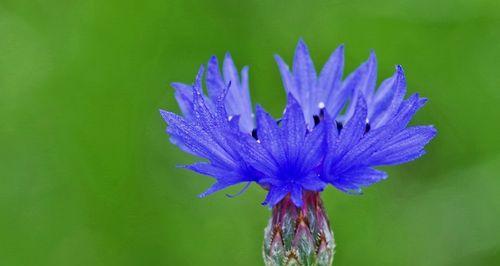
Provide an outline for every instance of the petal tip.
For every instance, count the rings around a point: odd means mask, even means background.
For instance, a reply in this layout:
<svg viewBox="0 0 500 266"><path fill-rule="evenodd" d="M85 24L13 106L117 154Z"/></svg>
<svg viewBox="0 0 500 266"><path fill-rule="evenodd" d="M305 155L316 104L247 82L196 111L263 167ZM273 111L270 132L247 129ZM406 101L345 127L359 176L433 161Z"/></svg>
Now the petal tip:
<svg viewBox="0 0 500 266"><path fill-rule="evenodd" d="M404 70L402 66L403 65L397 64L399 65L395 65L397 66L395 67L398 74L403 75L404 75Z"/></svg>
<svg viewBox="0 0 500 266"><path fill-rule="evenodd" d="M170 118L171 112L169 112L165 110L161 109L159 109L160 114L164 121L168 123L170 120Z"/></svg>
<svg viewBox="0 0 500 266"><path fill-rule="evenodd" d="M208 64L211 65L209 64L213 64L217 65L218 64L218 60L216 55L212 55L209 60Z"/></svg>
<svg viewBox="0 0 500 266"><path fill-rule="evenodd" d="M300 37L296 48L296 54L301 53L305 54L309 54L307 45L306 45L305 41L301 38Z"/></svg>

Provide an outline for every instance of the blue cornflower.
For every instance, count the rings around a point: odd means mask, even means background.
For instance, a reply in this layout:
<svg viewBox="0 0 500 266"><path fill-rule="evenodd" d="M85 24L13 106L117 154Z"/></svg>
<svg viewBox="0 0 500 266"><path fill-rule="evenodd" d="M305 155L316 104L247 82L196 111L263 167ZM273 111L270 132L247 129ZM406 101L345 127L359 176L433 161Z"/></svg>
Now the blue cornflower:
<svg viewBox="0 0 500 266"><path fill-rule="evenodd" d="M376 89L376 77L377 67L375 53L371 53L369 59L342 80L344 64L343 46L335 49L318 76L305 43L301 39L297 46L291 72L281 57L276 56L287 96L287 104L282 118L276 120L257 104L254 115L250 100L248 84L248 68L244 67L240 77L231 57L226 54L221 75L216 57L212 57L208 64L205 81L208 96L202 88L202 77L205 71L201 68L193 85L177 83L171 84L176 90L175 95L184 116L165 111L160 111L168 125L167 132L171 137L171 141L185 151L209 161L196 163L185 167L196 172L214 177L217 181L201 197L235 184L255 182L269 191L263 204L274 206L288 195L295 206L302 206L305 192L320 192L329 184L344 192L359 193L362 188L386 178L387 174L373 167L400 164L416 159L424 154L424 147L437 133L432 126L407 126L413 116L427 101L415 94L405 99L406 83L402 67L398 65L393 76L385 80Z"/></svg>

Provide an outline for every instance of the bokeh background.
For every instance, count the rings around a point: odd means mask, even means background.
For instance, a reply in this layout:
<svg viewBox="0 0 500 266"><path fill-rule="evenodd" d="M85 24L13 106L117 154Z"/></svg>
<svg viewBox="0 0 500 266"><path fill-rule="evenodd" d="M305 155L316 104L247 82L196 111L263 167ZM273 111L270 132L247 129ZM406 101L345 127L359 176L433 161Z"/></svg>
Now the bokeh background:
<svg viewBox="0 0 500 266"><path fill-rule="evenodd" d="M175 81L192 82L199 66L213 54L220 56L230 50L239 68L245 64L250 66L252 100L261 104L278 116L286 99L272 54L279 53L290 62L298 38L303 37L309 46L318 69L339 44L346 44L346 67L349 72L367 58L371 48L375 49L379 60L379 78L389 77L396 64L402 64L406 70L410 93L419 92L431 99L413 122L435 124L440 134L428 147L428 154L418 161L388 169L391 178L365 190L364 196L345 195L331 188L323 193L338 245L334 265L500 265L500 125L500 2L494 0L346 1L34 1L0 0L0 265L62 265L261 265L261 241L270 210L260 205L266 193L254 185L240 197L228 200L222 192L202 200L195 197L212 183L211 179L176 168L176 164L193 162L194 158L181 152L168 141L158 109L178 110L169 83Z"/></svg>

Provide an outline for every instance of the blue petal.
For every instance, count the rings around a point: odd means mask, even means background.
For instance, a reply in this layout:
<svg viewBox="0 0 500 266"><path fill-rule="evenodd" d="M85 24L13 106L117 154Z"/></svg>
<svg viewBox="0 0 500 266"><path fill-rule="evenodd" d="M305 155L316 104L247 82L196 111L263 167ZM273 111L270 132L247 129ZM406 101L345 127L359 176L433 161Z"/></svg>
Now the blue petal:
<svg viewBox="0 0 500 266"><path fill-rule="evenodd" d="M314 125L313 116L313 110L315 104L312 101L312 95L317 93L316 90L316 72L311 58L307 47L303 40L299 40L295 53L293 64L293 73L298 90L299 96L297 99L301 106L308 125Z"/></svg>
<svg viewBox="0 0 500 266"><path fill-rule="evenodd" d="M287 93L291 93L296 97L300 97L299 93L298 92L294 77L293 76L290 72L289 67L279 55L275 55L275 59L278 65L279 70L281 75L284 88Z"/></svg>
<svg viewBox="0 0 500 266"><path fill-rule="evenodd" d="M231 186L235 185L243 181L239 180L235 180L221 179L216 182L209 188L204 192L203 193L198 195L199 198L203 198L214 193L224 189Z"/></svg>
<svg viewBox="0 0 500 266"><path fill-rule="evenodd" d="M296 184L292 186L291 195L292 202L298 207L300 207L303 205L303 201L302 196L303 198L302 191L302 187Z"/></svg>
<svg viewBox="0 0 500 266"><path fill-rule="evenodd" d="M194 86L193 101L193 110L194 122L201 127L201 129L208 133L211 139L231 158L236 159L240 157L238 152L229 145L226 135L231 134L230 130L232 129L229 122L224 106L224 91L222 91L223 94L216 98L216 111L214 112L207 107L201 93L201 75L199 74Z"/></svg>
<svg viewBox="0 0 500 266"><path fill-rule="evenodd" d="M391 123L383 127L371 131L362 138L356 146L349 150L349 152L335 165L335 169L338 173L355 165L372 165L370 159L373 153L381 149L388 141L405 128L413 115L425 102L424 100L418 97L418 95L412 95L409 99L404 101L399 112L391 121Z"/></svg>
<svg viewBox="0 0 500 266"><path fill-rule="evenodd" d="M352 93L351 102L349 106L345 115L345 120L349 120L353 114L356 108L358 99L361 95L365 100L365 101L370 102L372 94L376 84L376 78L377 64L375 55L372 51L368 60L359 66L355 73L359 75L357 79L353 79L350 85L353 86Z"/></svg>
<svg viewBox="0 0 500 266"><path fill-rule="evenodd" d="M334 147L335 144L339 135L339 132L337 128L337 124L335 120L327 113L329 112L325 112L324 115L324 119L323 123L325 124L325 128L326 132L325 131L326 136L327 146L330 147Z"/></svg>
<svg viewBox="0 0 500 266"><path fill-rule="evenodd" d="M356 145L363 135L365 130L366 124L367 108L366 103L363 97L358 97L356 108L353 115L349 121L345 125L340 133L335 145L331 149L334 154L336 158L340 158L347 152L355 145Z"/></svg>
<svg viewBox="0 0 500 266"><path fill-rule="evenodd" d="M175 90L175 98L178 103L179 107L181 111L185 117L189 117L191 116L192 104L192 86L186 84L180 83L171 83L171 85Z"/></svg>
<svg viewBox="0 0 500 266"><path fill-rule="evenodd" d="M389 140L384 147L373 154L370 159L370 165L391 165L405 163L413 160L424 154L423 148L437 133L434 127L430 126L414 126L416 127L411 127L404 130Z"/></svg>
<svg viewBox="0 0 500 266"><path fill-rule="evenodd" d="M323 160L324 155L326 152L325 138L326 136L326 123L322 122L315 127L307 136L301 152L301 159L298 163L301 165L302 171L306 173L321 164Z"/></svg>
<svg viewBox="0 0 500 266"><path fill-rule="evenodd" d="M239 129L240 121L240 116L238 115L234 115L236 116L232 116L228 118L229 124L230 127L235 131L237 131Z"/></svg>
<svg viewBox="0 0 500 266"><path fill-rule="evenodd" d="M351 170L343 173L336 177L332 183L335 187L342 191L352 193L361 193L361 187L366 187L371 185L384 179L386 179L387 175L386 173L369 167L362 168L354 168Z"/></svg>
<svg viewBox="0 0 500 266"><path fill-rule="evenodd" d="M232 116L237 115L241 115L241 127L244 132L250 132L253 130L254 126L252 115L252 108L250 100L250 95L248 89L248 69L246 66L242 71L242 80L240 81L236 67L229 53L227 53L224 60L223 69L225 84L230 84L230 85L226 99L225 104L228 114Z"/></svg>
<svg viewBox="0 0 500 266"><path fill-rule="evenodd" d="M344 47L345 46L341 45L333 52L328 60L323 67L318 79L318 86L322 91L322 93L317 95L315 100L315 104L319 104L321 101L327 107L333 105L336 101L340 102L343 99L338 95L341 87L341 81L343 73L344 65Z"/></svg>
<svg viewBox="0 0 500 266"><path fill-rule="evenodd" d="M233 60L231 57L230 53L226 53L224 60L223 69L224 79L226 84L229 84L229 82L237 84L241 84L238 76L238 72L235 65Z"/></svg>
<svg viewBox="0 0 500 266"><path fill-rule="evenodd" d="M255 123L254 121L252 108L251 99L249 91L249 90L248 67L244 67L241 72L241 76L242 80L241 83L241 88L240 88L242 96L245 100L243 100L242 112L241 114L243 118L241 121L241 127L243 131L247 132L251 132L255 127Z"/></svg>
<svg viewBox="0 0 500 266"><path fill-rule="evenodd" d="M216 57L212 56L209 61L208 63L207 70L206 83L208 94L210 98L210 99L215 100L218 96L222 94L222 92L226 86L221 76L219 69L218 61Z"/></svg>
<svg viewBox="0 0 500 266"><path fill-rule="evenodd" d="M194 155L206 158L221 165L234 165L233 160L228 155L210 136L206 131L202 130L198 127L189 123L181 117L170 112L160 110L162 116L168 125L167 129L167 133L178 142L182 144L186 151L187 151Z"/></svg>
<svg viewBox="0 0 500 266"><path fill-rule="evenodd" d="M300 180L300 184L304 189L312 191L322 191L325 187L327 184L321 180L321 179L319 175L320 174L312 173L305 177Z"/></svg>
<svg viewBox="0 0 500 266"><path fill-rule="evenodd" d="M345 105L346 102L349 97L353 98L352 96L358 83L362 80L364 72L362 66L357 69L353 72L347 76L347 78L343 81L339 90L333 92L333 95L327 99L326 109L327 109L332 118L336 118L339 114L342 109ZM356 106L356 103L351 103L350 106Z"/></svg>
<svg viewBox="0 0 500 266"><path fill-rule="evenodd" d="M336 151L336 148L339 136L337 126L335 121L326 113L324 121L325 126L326 140L325 147L327 150L325 157L323 161L323 170L325 173L325 175L322 175L321 178L328 180L328 175L332 168L334 164L339 158L339 156Z"/></svg>
<svg viewBox="0 0 500 266"><path fill-rule="evenodd" d="M375 52L372 50L369 57L367 64L367 70L363 80L362 81L359 85L359 89L362 93L367 101L367 102L371 102L371 97L374 92L376 84L377 76L377 62Z"/></svg>
<svg viewBox="0 0 500 266"><path fill-rule="evenodd" d="M379 119L381 114L387 109L391 102L394 96L395 92L393 88L396 77L398 73L396 71L393 76L384 80L379 87L373 97L368 109L368 115L371 126L374 128L378 127L377 123L377 119Z"/></svg>
<svg viewBox="0 0 500 266"><path fill-rule="evenodd" d="M287 155L289 160L293 160L298 158L299 152L302 147L307 130L305 121L303 113L301 108L293 96L290 93L288 96L288 102L282 122L283 126L281 127L282 131L282 135L287 144Z"/></svg>
<svg viewBox="0 0 500 266"><path fill-rule="evenodd" d="M214 177L217 181L208 189L206 191L199 195L199 197L204 197L230 186L238 184L238 183L254 181L253 179L248 176L245 176L235 172L233 172L229 169L216 167L212 164L203 162L199 162L191 165L184 166L185 168L201 174Z"/></svg>
<svg viewBox="0 0 500 266"><path fill-rule="evenodd" d="M256 111L258 131L257 132L260 142L261 140L262 145L266 147L273 156L278 163L282 163L286 160L285 149L286 143L283 138L280 138L281 132L275 120L259 106L257 106Z"/></svg>
<svg viewBox="0 0 500 266"><path fill-rule="evenodd" d="M274 186L272 187L271 187L263 203L261 204L270 206L271 207L275 205L280 201L290 192L288 187L286 186Z"/></svg>
<svg viewBox="0 0 500 266"><path fill-rule="evenodd" d="M264 146L256 141L251 136L245 135L241 135L237 136L234 136L233 145L239 146L240 154L246 162L259 171L265 176L270 177L275 177L278 171L278 167L276 162L273 157Z"/></svg>
<svg viewBox="0 0 500 266"><path fill-rule="evenodd" d="M374 106L375 111L372 116L373 119L370 122L373 128L377 128L383 125L393 117L398 111L400 107L406 93L406 81L402 67L398 65L396 68L396 72L394 76L390 93L390 94L386 96L391 96L389 105L387 102L390 98L383 99L385 95L384 91L380 91L383 93L382 98L384 101L379 102L380 107ZM386 108L382 108L386 106Z"/></svg>
<svg viewBox="0 0 500 266"><path fill-rule="evenodd" d="M399 109L390 121L386 122L389 123L396 124L396 130L400 130L406 127L414 115L420 108L424 106L427 100L426 98L420 98L418 94L412 94L408 99L403 101L400 105Z"/></svg>
<svg viewBox="0 0 500 266"><path fill-rule="evenodd" d="M204 175L211 176L215 178L219 178L230 175L235 175L233 174L229 173L227 168L223 168L217 167L213 164L205 162L198 162L193 164L181 166L182 167L193 171Z"/></svg>

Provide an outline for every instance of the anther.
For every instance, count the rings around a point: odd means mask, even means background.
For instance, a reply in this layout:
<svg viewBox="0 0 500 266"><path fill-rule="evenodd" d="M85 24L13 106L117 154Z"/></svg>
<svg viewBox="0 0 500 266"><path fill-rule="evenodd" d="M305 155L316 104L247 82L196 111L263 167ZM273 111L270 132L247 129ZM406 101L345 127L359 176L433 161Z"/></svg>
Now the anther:
<svg viewBox="0 0 500 266"><path fill-rule="evenodd" d="M368 123L366 123L365 128L365 134L369 132L371 128L370 124Z"/></svg>
<svg viewBox="0 0 500 266"><path fill-rule="evenodd" d="M337 128L339 134L343 128L343 124L340 122L336 121L336 124Z"/></svg>
<svg viewBox="0 0 500 266"><path fill-rule="evenodd" d="M313 117L314 121L314 124L315 126L319 124L320 122L320 117L318 115L314 115Z"/></svg>
<svg viewBox="0 0 500 266"><path fill-rule="evenodd" d="M257 128L253 129L251 133L253 138L257 140L258 140L257 129L255 129Z"/></svg>

